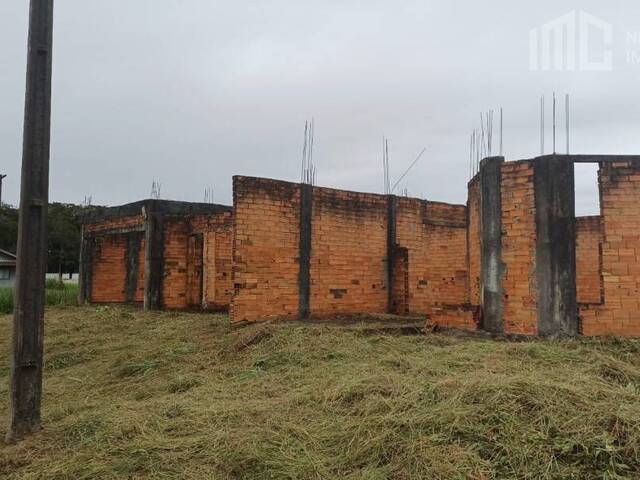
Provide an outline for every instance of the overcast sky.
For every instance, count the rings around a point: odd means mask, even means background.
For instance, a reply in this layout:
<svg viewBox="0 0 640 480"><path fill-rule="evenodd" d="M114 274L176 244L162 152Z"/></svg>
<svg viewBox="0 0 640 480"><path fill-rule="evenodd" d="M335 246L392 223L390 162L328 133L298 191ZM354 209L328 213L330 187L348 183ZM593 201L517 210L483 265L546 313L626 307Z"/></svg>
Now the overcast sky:
<svg viewBox="0 0 640 480"><path fill-rule="evenodd" d="M469 164L469 133L478 126L480 110L504 108L504 144L507 159L531 158L539 153L539 99L542 94L572 94L572 153L640 154L640 64L629 63L628 56L640 58L640 47L628 33L640 32L640 3L631 1L430 1L341 1L101 0L55 0L51 191L53 201L80 202L91 194L94 204L115 205L148 197L154 178L162 183L162 198L202 202L205 188L213 186L217 203L231 204L231 175L251 175L298 181L305 119L316 117L315 151L319 185L362 191L382 191L381 135L389 137L392 181L397 178L424 146L428 151L402 185L411 195L435 200L465 203ZM0 173L6 173L4 201L18 202L28 10L28 0L0 1ZM610 24L614 35L610 45L597 31L589 33L591 55L613 52L612 72L546 72L529 70L529 31L577 8ZM579 213L597 213L594 171L582 168L577 172ZM558 150L564 150L564 125L558 133Z"/></svg>

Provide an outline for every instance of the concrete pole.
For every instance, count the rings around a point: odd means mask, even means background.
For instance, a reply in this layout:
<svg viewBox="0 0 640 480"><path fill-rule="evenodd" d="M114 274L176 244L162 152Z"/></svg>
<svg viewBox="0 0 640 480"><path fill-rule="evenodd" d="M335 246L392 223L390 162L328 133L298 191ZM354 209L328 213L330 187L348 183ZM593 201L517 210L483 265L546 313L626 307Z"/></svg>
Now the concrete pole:
<svg viewBox="0 0 640 480"><path fill-rule="evenodd" d="M48 204L50 137L52 56L53 18L53 0L31 0L30 8L23 149L17 258L17 270L13 332L13 350L11 359L10 406L7 442L15 442L41 429L41 412L43 353L43 340L47 236L46 221Z"/></svg>
<svg viewBox="0 0 640 480"><path fill-rule="evenodd" d="M6 178L7 175L4 175L0 174L0 208L2 205L2 189L3 179Z"/></svg>

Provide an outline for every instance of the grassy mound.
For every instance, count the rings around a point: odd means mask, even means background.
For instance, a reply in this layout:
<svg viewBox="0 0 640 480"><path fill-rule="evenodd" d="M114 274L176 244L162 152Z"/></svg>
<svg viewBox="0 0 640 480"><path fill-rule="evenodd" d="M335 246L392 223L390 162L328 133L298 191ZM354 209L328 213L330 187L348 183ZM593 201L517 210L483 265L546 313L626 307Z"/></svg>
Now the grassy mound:
<svg viewBox="0 0 640 480"><path fill-rule="evenodd" d="M640 341L595 341L510 343L441 335L395 337L325 326L271 325L263 336L259 326L232 332L224 316L166 313L146 314L132 308L52 308L47 315L44 432L19 445L0 447L0 477L38 479L165 478L258 479L349 479L636 478L640 469ZM0 416L7 416L7 335L0 340ZM0 317L0 329L9 330L9 317Z"/></svg>

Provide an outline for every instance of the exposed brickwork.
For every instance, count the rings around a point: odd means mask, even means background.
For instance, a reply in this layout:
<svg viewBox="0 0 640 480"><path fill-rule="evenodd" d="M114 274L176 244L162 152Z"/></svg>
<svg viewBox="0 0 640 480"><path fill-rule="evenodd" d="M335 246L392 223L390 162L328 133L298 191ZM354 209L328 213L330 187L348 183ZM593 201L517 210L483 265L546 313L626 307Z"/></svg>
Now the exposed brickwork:
<svg viewBox="0 0 640 480"><path fill-rule="evenodd" d="M462 305L468 303L467 284L467 266L466 207L400 197L397 201L397 244L408 249L409 289L409 313L430 313L433 307L444 305Z"/></svg>
<svg viewBox="0 0 640 480"><path fill-rule="evenodd" d="M84 224L83 231L85 236L95 238L96 249L94 258L91 301L97 303L121 303L127 301L126 290L126 282L127 268L126 264L127 244L126 232L143 228L144 219L141 212L140 214L91 223ZM138 261L139 266L134 301L142 302L144 294L144 241L142 239Z"/></svg>
<svg viewBox="0 0 640 480"><path fill-rule="evenodd" d="M387 252L387 200L385 196L335 190L323 188L313 188L312 222L311 273L311 287L310 306L312 315L321 317L335 314L382 313L387 311L388 293L384 284Z"/></svg>
<svg viewBox="0 0 640 480"><path fill-rule="evenodd" d="M127 301L125 287L127 270L125 258L127 243L127 238L123 235L104 235L96 238L96 243L92 292L91 301L98 303L122 303Z"/></svg>
<svg viewBox="0 0 640 480"><path fill-rule="evenodd" d="M601 165L599 172L603 236L602 253L602 271L604 291L604 305L581 310L582 331L583 335L603 335L640 336L640 174L640 164L628 162Z"/></svg>
<svg viewBox="0 0 640 480"><path fill-rule="evenodd" d="M409 259L408 253L408 249L400 247L396 247L394 251L393 266L393 274L392 313L399 315L404 315L408 314L410 310L409 305L409 267L408 263Z"/></svg>
<svg viewBox="0 0 640 480"><path fill-rule="evenodd" d="M317 318L340 314L381 313L389 309L387 273L389 198L382 195L351 192L315 187L312 192L310 271L310 315ZM300 185L254 178L234 177L235 228L234 253L234 285L236 289L232 308L234 322L298 316L298 246L300 223ZM466 239L466 207L397 197L395 254L393 260L392 311L399 313L427 313L435 305L462 305L468 303Z"/></svg>
<svg viewBox="0 0 640 480"><path fill-rule="evenodd" d="M577 302L580 304L601 304L602 285L600 269L600 262L601 256L600 251L602 239L601 230L601 220L600 216L576 217L576 274Z"/></svg>
<svg viewBox="0 0 640 480"><path fill-rule="evenodd" d="M298 315L298 260L300 189L298 185L279 181L246 177L234 177L234 210L233 271L234 295L231 310L232 322L250 321L284 317L292 318Z"/></svg>
<svg viewBox="0 0 640 480"><path fill-rule="evenodd" d="M506 272L502 284L504 292L504 332L510 334L537 335L537 298L535 265L536 259L536 243L535 202L532 161L506 162L502 167L502 182L501 189L503 238L502 243L502 259L506 266Z"/></svg>
<svg viewBox="0 0 640 480"><path fill-rule="evenodd" d="M141 212L139 215L130 216L118 218L92 223L85 223L83 228L85 233L96 234L117 230L124 230L138 228L142 228L144 223L144 219Z"/></svg>
<svg viewBox="0 0 640 480"><path fill-rule="evenodd" d="M467 233L468 251L469 293L469 303L473 305L480 305L481 248L480 211L480 188L479 175L476 175L472 181L468 184L468 201L467 205L468 217L468 229Z"/></svg>
<svg viewBox="0 0 640 480"><path fill-rule="evenodd" d="M232 286L232 212L228 210L220 213L169 215L164 218L164 274L162 294L163 307L168 309L207 308L222 310L228 308L233 291ZM92 282L92 301L102 303L117 303L126 301L127 235L129 231L141 231L146 227L142 214L100 220L83 224L85 235L95 237L97 245ZM141 303L144 299L145 242L142 238L138 261L137 282L133 300ZM210 250L206 248L209 243L213 246Z"/></svg>
<svg viewBox="0 0 640 480"><path fill-rule="evenodd" d="M162 291L162 304L164 308L171 309L185 309L189 307L187 299L187 273L188 251L188 243L190 231L188 220L170 219L165 219L164 242L164 279Z"/></svg>
<svg viewBox="0 0 640 480"><path fill-rule="evenodd" d="M478 307L452 306L447 307L434 307L426 324L444 328L454 328L464 330L469 330L473 331L478 329L479 323L479 311Z"/></svg>
<svg viewBox="0 0 640 480"><path fill-rule="evenodd" d="M203 270L203 304L206 309L213 310L224 310L230 305L233 293L232 266L232 241L233 237L232 230L233 223L231 211L216 215L202 215L194 216L190 221L191 235L201 234L203 239L203 257L204 261Z"/></svg>

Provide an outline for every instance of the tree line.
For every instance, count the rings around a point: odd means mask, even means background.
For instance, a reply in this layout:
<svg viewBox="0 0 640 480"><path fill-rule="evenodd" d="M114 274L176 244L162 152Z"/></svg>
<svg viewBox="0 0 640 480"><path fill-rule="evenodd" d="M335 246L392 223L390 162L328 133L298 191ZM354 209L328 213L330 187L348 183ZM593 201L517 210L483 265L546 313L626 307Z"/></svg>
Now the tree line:
<svg viewBox="0 0 640 480"><path fill-rule="evenodd" d="M81 217L103 207L87 206L59 203L50 203L48 209L48 272L53 272L65 274L78 272L81 234ZM15 253L17 245L18 223L19 212L17 208L3 203L0 207L0 249L6 250Z"/></svg>

